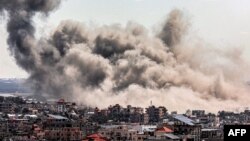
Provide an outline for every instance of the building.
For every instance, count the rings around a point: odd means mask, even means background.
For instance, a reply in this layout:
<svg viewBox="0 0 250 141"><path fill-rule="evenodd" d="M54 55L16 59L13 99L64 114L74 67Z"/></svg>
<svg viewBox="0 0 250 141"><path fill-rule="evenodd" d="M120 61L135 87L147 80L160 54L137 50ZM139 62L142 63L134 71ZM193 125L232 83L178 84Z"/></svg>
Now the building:
<svg viewBox="0 0 250 141"><path fill-rule="evenodd" d="M49 114L45 122L44 123L45 139L52 141L57 141L61 140L66 141L77 141L82 139L82 133L78 124L71 121L67 118L59 115L55 115Z"/></svg>
<svg viewBox="0 0 250 141"><path fill-rule="evenodd" d="M221 129L209 128L207 129L201 129L201 135L202 141L223 141L223 131Z"/></svg>
<svg viewBox="0 0 250 141"><path fill-rule="evenodd" d="M171 127L173 128L171 128L174 132L174 134L179 136L179 137L188 141L200 141L201 139L201 125L197 125L193 120L183 115L173 115L172 118L173 125L172 123Z"/></svg>
<svg viewBox="0 0 250 141"><path fill-rule="evenodd" d="M137 132L138 134L137 130L135 130L126 125L110 125L108 126L102 126L102 128L98 131L99 133L100 134L110 140L114 140L119 141L117 140L132 141L137 141Z"/></svg>
<svg viewBox="0 0 250 141"><path fill-rule="evenodd" d="M151 123L156 123L160 121L164 116L167 112L167 109L166 108L161 106L157 108L158 107L153 106L149 106L151 107L146 108L146 113L148 116L148 122Z"/></svg>
<svg viewBox="0 0 250 141"><path fill-rule="evenodd" d="M1 103L0 104L0 112L7 113L16 113L14 112L15 106L15 104L10 102L3 102Z"/></svg>
<svg viewBox="0 0 250 141"><path fill-rule="evenodd" d="M56 106L58 114L59 113L61 113L66 111L66 103L64 99L59 99Z"/></svg>
<svg viewBox="0 0 250 141"><path fill-rule="evenodd" d="M192 115L197 117L201 117L205 116L205 110L192 110Z"/></svg>

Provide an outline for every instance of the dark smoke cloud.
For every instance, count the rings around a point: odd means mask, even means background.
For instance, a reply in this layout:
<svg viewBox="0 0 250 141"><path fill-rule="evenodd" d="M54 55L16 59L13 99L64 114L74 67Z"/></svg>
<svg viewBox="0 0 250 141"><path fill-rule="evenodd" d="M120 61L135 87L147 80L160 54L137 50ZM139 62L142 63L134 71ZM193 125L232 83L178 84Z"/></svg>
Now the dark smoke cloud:
<svg viewBox="0 0 250 141"><path fill-rule="evenodd" d="M182 37L185 33L187 31L188 23L185 21L184 20L183 16L184 16L182 12L176 9L170 12L168 19L166 20L161 32L160 32L158 36L162 39L167 46L172 47L181 41Z"/></svg>
<svg viewBox="0 0 250 141"><path fill-rule="evenodd" d="M34 35L35 31L32 20L35 13L41 13L47 15L61 4L59 0L26 0L14 1L4 0L0 2L0 12L8 11L7 12L9 18L7 28L9 35L8 42L10 49L16 60L17 64L30 74L29 82L33 85L34 93L42 95L46 97L58 98L62 97L68 100L74 100L92 106L97 106L101 107L116 103L125 104L131 104L141 106L147 106L151 100L160 105L164 105L170 108L179 110L189 108L207 108L211 110L217 110L219 104L221 108L231 108L228 103L238 105L239 101L246 104L248 100L243 98L247 95L247 89L237 75L230 71L231 65L241 68L238 64L246 64L238 55L234 55L201 47L196 49L190 42L184 42L183 37L187 32L188 23L184 19L184 15L178 10L173 10L169 15L160 33L156 36L150 35L144 27L138 24L130 22L124 27L115 25L92 28L73 21L63 21L49 37L43 37L40 39L35 39ZM213 52L213 56L219 56L231 64L224 64L222 68L208 60L200 59L205 56L211 57L208 52ZM215 105L212 109L210 104ZM205 66L206 63L211 66ZM217 67L216 71L213 66ZM229 74L234 74L229 77Z"/></svg>
<svg viewBox="0 0 250 141"><path fill-rule="evenodd" d="M39 61L39 57L37 53L36 41L34 37L35 30L33 25L32 24L32 17L34 16L35 12L39 12L45 15L49 15L47 14L54 9L59 5L60 1L58 0L19 0L13 1L15 0L8 1L10 0L4 0L0 1L0 11L2 12L7 11L8 17L9 17L7 26L7 30L9 34L8 38L8 42L11 51L15 57L18 64L23 68L28 71L28 72L33 71L37 68L39 64L38 59Z"/></svg>

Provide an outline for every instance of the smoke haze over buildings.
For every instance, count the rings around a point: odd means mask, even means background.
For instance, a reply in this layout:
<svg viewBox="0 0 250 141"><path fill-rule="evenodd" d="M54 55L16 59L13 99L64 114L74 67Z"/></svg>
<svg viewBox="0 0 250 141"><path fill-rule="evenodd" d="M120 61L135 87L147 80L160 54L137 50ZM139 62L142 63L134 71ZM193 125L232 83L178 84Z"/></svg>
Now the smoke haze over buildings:
<svg viewBox="0 0 250 141"><path fill-rule="evenodd" d="M117 103L124 105L129 104L141 106L149 106L151 99L155 105L164 105L170 109L179 110L190 108L205 108L212 112L221 109L228 109L244 105L249 107L248 88L244 81L244 79L249 71L248 62L242 58L242 51L238 48L225 51L218 49L211 48L207 45L198 39L192 38L192 34L188 29L190 25L186 18L184 13L175 9L168 15L166 20L163 24L160 32L155 35L149 34L146 28L136 23L130 22L124 27L115 25L96 27L87 26L75 21L65 20L56 28L50 36L37 39L34 37L35 31L32 19L36 13L40 13L46 16L52 11L59 7L61 1L57 0L22 0L16 1L2 0L0 3L0 10L7 18L8 43L10 51L15 58L18 65L30 74L29 81L32 85L35 94L53 98L64 98L91 106L97 106L102 107Z"/></svg>

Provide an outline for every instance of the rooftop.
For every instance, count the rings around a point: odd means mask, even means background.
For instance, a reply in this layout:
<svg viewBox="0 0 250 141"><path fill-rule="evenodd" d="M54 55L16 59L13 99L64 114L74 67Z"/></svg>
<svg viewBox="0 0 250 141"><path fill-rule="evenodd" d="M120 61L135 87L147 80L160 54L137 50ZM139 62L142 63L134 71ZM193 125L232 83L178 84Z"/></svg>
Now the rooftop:
<svg viewBox="0 0 250 141"><path fill-rule="evenodd" d="M174 119L178 120L186 124L192 126L196 124L194 124L195 122L193 120L183 115L174 115L174 117L173 115Z"/></svg>
<svg viewBox="0 0 250 141"><path fill-rule="evenodd" d="M173 134L169 133L168 134L164 134L165 136L171 139L175 139L173 140L177 139L181 139L179 137Z"/></svg>
<svg viewBox="0 0 250 141"><path fill-rule="evenodd" d="M67 120L68 118L58 115L48 114L49 117L56 119L63 120Z"/></svg>

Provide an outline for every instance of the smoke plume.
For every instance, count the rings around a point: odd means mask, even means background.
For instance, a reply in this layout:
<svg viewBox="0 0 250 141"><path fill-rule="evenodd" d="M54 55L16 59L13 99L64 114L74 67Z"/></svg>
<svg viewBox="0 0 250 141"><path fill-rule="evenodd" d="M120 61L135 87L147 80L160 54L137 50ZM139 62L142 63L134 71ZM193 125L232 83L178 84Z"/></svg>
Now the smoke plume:
<svg viewBox="0 0 250 141"><path fill-rule="evenodd" d="M209 47L200 41L192 39L185 40L188 35L193 35L188 32L188 22L186 21L182 12L178 10L173 10L169 15L162 28L161 32L154 36L149 34L147 30L142 26L135 23L129 22L125 27L114 25L93 28L74 21L62 21L49 37L35 38L35 30L32 20L33 16L37 13L47 15L59 6L60 0L21 0L17 1L3 0L0 3L0 11L8 16L7 30L9 34L8 39L9 48L18 65L30 74L29 81L32 85L35 94L50 98L64 98L71 101L75 101L90 106L104 107L112 104L119 103L123 105L130 104L137 106L148 106L151 100L156 105L162 105L173 110L185 110L188 108L202 108L211 111L215 111L221 109L231 109L238 106L249 106L248 89L243 80L247 75L249 68L246 61L242 58L240 50L225 51Z"/></svg>

